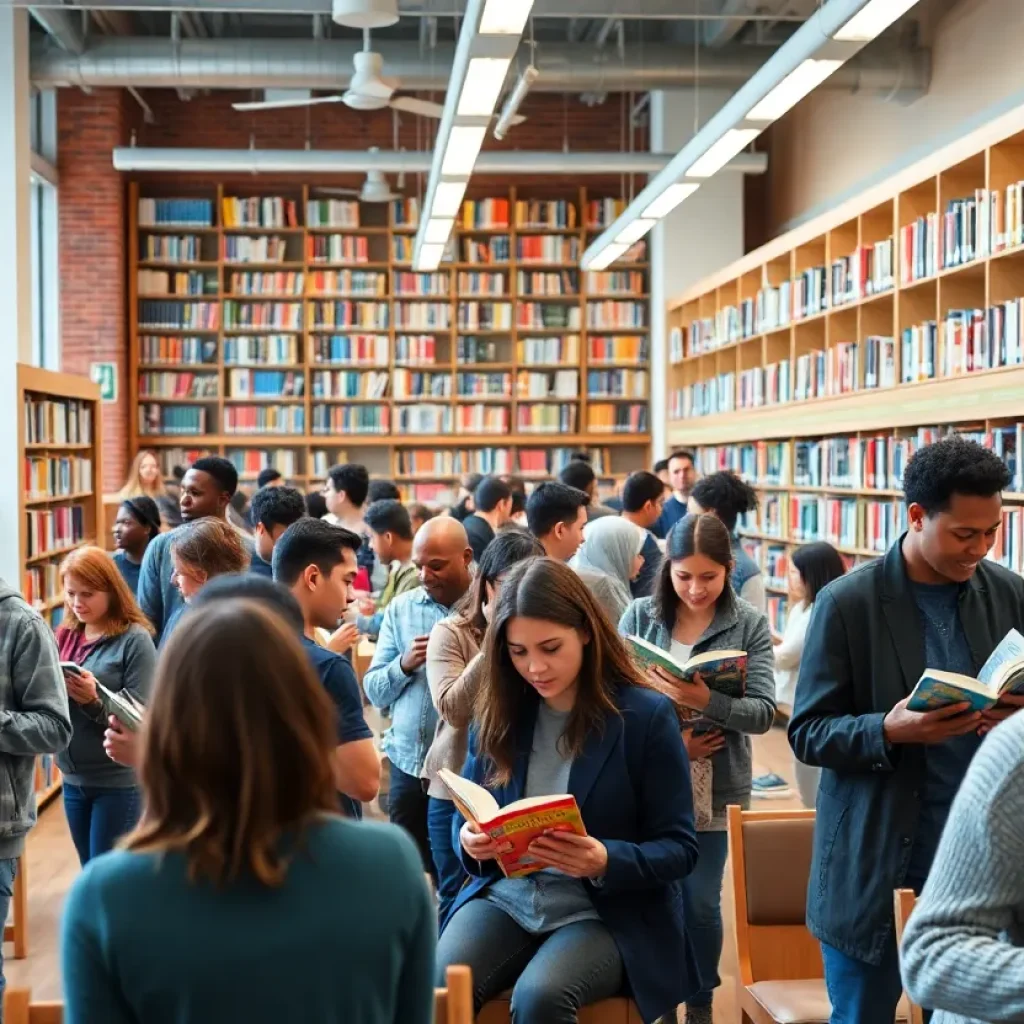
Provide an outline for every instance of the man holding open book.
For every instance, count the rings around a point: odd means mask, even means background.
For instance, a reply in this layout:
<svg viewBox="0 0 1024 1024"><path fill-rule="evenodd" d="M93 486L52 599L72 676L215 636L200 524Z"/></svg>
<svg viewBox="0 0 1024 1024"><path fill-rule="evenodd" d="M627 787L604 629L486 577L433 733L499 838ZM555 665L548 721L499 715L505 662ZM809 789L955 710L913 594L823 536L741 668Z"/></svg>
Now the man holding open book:
<svg viewBox="0 0 1024 1024"><path fill-rule="evenodd" d="M1024 580L987 559L1001 524L1001 492L1009 485L1010 473L995 453L956 434L919 450L907 465L903 483L910 530L884 556L831 583L817 598L808 633L788 736L800 761L822 768L807 915L809 929L821 941L833 1024L877 1024L893 1020L901 989L892 908L892 890L906 886L919 891L926 880L950 806L984 733L1024 705L1024 698L1007 691L987 710L973 710L970 700L920 712L913 691L937 672L975 677L1010 630L1024 623Z"/></svg>

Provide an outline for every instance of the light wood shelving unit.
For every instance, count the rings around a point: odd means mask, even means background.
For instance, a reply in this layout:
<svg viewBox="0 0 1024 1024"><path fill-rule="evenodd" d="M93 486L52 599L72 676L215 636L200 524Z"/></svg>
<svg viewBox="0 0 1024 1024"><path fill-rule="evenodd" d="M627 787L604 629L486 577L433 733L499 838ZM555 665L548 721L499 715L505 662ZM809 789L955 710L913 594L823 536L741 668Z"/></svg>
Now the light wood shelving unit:
<svg viewBox="0 0 1024 1024"><path fill-rule="evenodd" d="M477 460L508 453L496 471L521 472L518 453L545 451L549 464L544 473L522 473L530 479L544 479L558 449L597 449L595 467L606 486L649 461L649 267L643 257L618 264L602 275L580 272L578 258L602 226L585 222L588 201L602 199L579 187L470 195L471 202L497 198L508 202L509 226L457 226L453 241L456 260L420 279L438 284L439 295L409 293L410 253L416 225L399 219L399 205L358 203L358 227L306 226L307 201L325 198L314 186L262 187L257 179L250 190L214 184L191 191L167 192L132 182L129 267L131 450L150 447L163 454L166 467L206 451L229 456L250 452L240 467L242 479L253 480L261 465L273 461L297 486L310 487L322 480L324 468L347 459L365 463L371 472L395 478L410 497L423 497L453 484L459 472L490 468ZM223 226L222 199L256 195L295 201L300 227ZM215 223L205 227L139 224L139 198L205 199L212 203ZM207 331L148 327L140 317L146 301L174 303L206 302L218 307L218 324ZM225 416L233 406L301 408L302 432L227 433ZM224 328L226 303L302 304L302 320L295 328ZM296 339L294 358L287 363L232 363L225 360L225 343L236 337L257 337L287 334ZM246 369L291 372L302 382L302 395L242 398L231 395L232 371ZM388 357L362 363L317 361L318 339L332 336L380 338ZM209 342L206 364L146 362L144 337L196 337ZM318 408L360 410L376 408L389 418L389 428L376 434L347 429L326 433L313 430ZM370 318L371 326L317 327L313 302L381 303L388 315ZM231 294L233 274L265 271L301 274L301 290L294 295ZM142 432L142 410L162 416L177 405L205 409L205 433ZM205 294L142 294L138 272L148 270L197 273L205 283ZM211 378L209 397L157 397L143 393L152 374L199 374ZM575 210L572 228L516 224L516 200L570 203ZM646 386L637 397L588 394L588 374L603 370L646 371ZM282 238L285 258L268 263L232 262L226 258L228 238ZM533 397L519 391L520 374L566 371L576 372L578 388L574 395ZM315 238L330 235L365 240L365 258L324 263L310 258ZM380 285L331 295L314 292L314 274L320 271L379 274ZM148 235L198 238L197 260L144 259ZM644 428L604 431L588 427L597 407L644 407ZM570 407L573 422L535 432L518 429L521 411L533 405ZM576 358L542 363L526 358L525 346L532 338L576 338ZM319 372L358 372L360 397L322 398L314 385ZM460 310L468 302L487 307L509 304L509 326L460 327ZM565 239L566 258L548 262L518 258L519 241L528 237ZM459 430L461 408L505 409L508 425L490 432ZM396 374L428 374L446 394L395 398ZM403 409L423 411L428 405L444 411L451 421L425 434L402 428ZM520 274L560 274L572 287L567 294L533 295L520 287ZM507 237L509 259L497 263L468 262L465 246L472 241L486 246ZM636 357L605 361L591 357L601 338L634 339ZM398 346L403 337L431 339L433 360L401 360ZM459 394L465 374L497 375L496 394ZM402 326L402 314L415 304L434 305L440 324ZM629 303L613 313L641 310L641 326L597 318L603 302ZM503 294L472 292L464 276L473 273L500 274ZM525 326L518 321L529 301L545 306L559 326ZM363 398L369 373L388 374L385 398ZM409 472L407 452L431 460L426 472ZM630 285L614 292L607 287L620 280Z"/></svg>

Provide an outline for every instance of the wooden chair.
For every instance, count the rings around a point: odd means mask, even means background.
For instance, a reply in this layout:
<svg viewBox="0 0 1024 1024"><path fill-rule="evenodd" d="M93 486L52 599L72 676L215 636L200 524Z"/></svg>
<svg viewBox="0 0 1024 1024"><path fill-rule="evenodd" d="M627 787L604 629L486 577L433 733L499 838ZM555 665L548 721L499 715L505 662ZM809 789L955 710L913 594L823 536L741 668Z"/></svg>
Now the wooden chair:
<svg viewBox="0 0 1024 1024"><path fill-rule="evenodd" d="M14 959L24 959L27 955L28 934L27 936L27 863L24 857L19 858L13 889L11 908L12 919L10 924L4 923L3 940L13 942L14 948Z"/></svg>
<svg viewBox="0 0 1024 1024"><path fill-rule="evenodd" d="M579 1024L643 1024L638 1010L632 1001L623 997L618 997L604 1000L581 1009L578 1016ZM510 1024L511 1018L510 1006L511 1000L511 990L490 1001L484 1005L477 1019L477 1024Z"/></svg>
<svg viewBox="0 0 1024 1024"><path fill-rule="evenodd" d="M26 989L9 989L5 990L3 1003L5 1024L63 1024L63 1003L57 1002L31 1003L30 991Z"/></svg>
<svg viewBox="0 0 1024 1024"><path fill-rule="evenodd" d="M728 809L728 827L734 898L734 921L739 967L738 1000L743 1024L828 1024L832 1011L824 980L824 971L819 945L805 926L806 902L816 812L809 810L751 812L732 805ZM902 1004L896 1020L907 1021L909 1016Z"/></svg>
<svg viewBox="0 0 1024 1024"><path fill-rule="evenodd" d="M449 966L446 973L447 988L435 989L435 1003L434 1024L473 1024L473 1004L472 975L469 966Z"/></svg>
<svg viewBox="0 0 1024 1024"><path fill-rule="evenodd" d="M894 902L896 937L898 947L902 945L904 930L916 903L916 896L912 889L901 889L894 892ZM909 996L904 993L909 1013L909 1024L923 1024L924 1020L923 1009L910 1001Z"/></svg>

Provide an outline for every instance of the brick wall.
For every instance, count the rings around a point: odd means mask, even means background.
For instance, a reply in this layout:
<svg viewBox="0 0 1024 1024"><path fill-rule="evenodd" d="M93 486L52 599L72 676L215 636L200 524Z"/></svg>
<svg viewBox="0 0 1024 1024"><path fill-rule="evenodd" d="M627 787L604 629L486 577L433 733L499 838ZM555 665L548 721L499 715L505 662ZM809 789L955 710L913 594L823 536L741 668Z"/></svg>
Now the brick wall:
<svg viewBox="0 0 1024 1024"><path fill-rule="evenodd" d="M121 488L128 465L128 408L127 267L127 179L113 169L111 149L130 142L133 131L140 146L161 147L279 148L350 149L393 148L393 120L391 112L355 112L340 104L262 113L237 113L229 107L234 100L250 98L250 93L215 92L183 103L172 90L146 90L145 98L155 112L155 124L144 124L137 103L123 90L94 90L90 95L69 87L59 91L59 119L61 320L63 369L86 374L92 361L114 361L118 366L119 400L104 409L103 487L107 492ZM628 104L615 94L603 105L587 108L574 96L536 94L528 98L521 112L530 118L500 143L488 136L485 149L614 151L626 144L622 126ZM251 177L147 175L140 181L184 194L193 188L219 181L259 189L308 183L307 175L255 179ZM431 149L437 122L403 115L397 145L408 150ZM580 184L579 179L517 176L515 183L536 195L557 195ZM606 195L630 195L643 187L644 179L611 175L584 181ZM477 177L472 191L506 190L512 181ZM318 176L318 183L358 186L364 176ZM647 138L636 135L633 146L646 150ZM421 191L426 181L408 183L409 192Z"/></svg>

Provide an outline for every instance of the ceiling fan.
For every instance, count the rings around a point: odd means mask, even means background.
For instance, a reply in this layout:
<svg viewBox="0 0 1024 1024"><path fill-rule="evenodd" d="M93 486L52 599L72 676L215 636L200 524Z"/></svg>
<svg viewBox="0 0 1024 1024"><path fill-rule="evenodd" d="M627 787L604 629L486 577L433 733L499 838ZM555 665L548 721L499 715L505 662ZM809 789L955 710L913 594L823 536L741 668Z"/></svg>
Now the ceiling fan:
<svg viewBox="0 0 1024 1024"><path fill-rule="evenodd" d="M372 169L367 172L366 178L361 188L317 187L312 190L318 195L353 197L364 203L386 203L402 198L402 189L404 189L404 174L399 175L398 190L393 192L383 171ZM370 147L370 153L378 152L377 147Z"/></svg>

